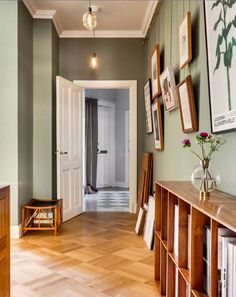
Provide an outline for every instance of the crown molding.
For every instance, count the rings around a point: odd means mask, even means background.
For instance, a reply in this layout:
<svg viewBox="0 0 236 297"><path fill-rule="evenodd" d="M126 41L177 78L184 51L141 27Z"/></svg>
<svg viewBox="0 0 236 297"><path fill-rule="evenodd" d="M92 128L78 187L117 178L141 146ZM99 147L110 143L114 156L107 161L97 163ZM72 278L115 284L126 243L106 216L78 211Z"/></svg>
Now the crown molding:
<svg viewBox="0 0 236 297"><path fill-rule="evenodd" d="M23 0L25 5L34 19L51 19L53 22L56 30L60 38L91 38L93 34L89 31L85 30L63 30L57 15L57 10L38 10L32 0ZM145 38L147 33L154 14L156 10L159 0L155 0L149 2L144 18L141 29L139 30L96 30L96 37L99 38Z"/></svg>
<svg viewBox="0 0 236 297"><path fill-rule="evenodd" d="M115 31L107 30L108 31L100 30L96 30L96 38L142 38L144 37L142 31L140 30L132 30L128 31L124 30L113 30ZM63 30L60 36L62 38L91 38L93 37L93 33L91 31L83 30Z"/></svg>
<svg viewBox="0 0 236 297"><path fill-rule="evenodd" d="M141 28L144 37L146 37L147 33L149 28L155 12L158 4L159 2L159 0L157 0L149 2L149 4L146 11L142 26L142 30Z"/></svg>

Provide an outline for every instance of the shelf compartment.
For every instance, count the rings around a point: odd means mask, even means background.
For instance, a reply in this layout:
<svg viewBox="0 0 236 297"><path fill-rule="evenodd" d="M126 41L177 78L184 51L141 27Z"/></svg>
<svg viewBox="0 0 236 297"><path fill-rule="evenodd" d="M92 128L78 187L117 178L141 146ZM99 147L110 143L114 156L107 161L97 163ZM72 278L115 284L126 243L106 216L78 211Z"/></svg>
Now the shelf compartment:
<svg viewBox="0 0 236 297"><path fill-rule="evenodd" d="M187 287L189 287L189 291L190 293L190 288L188 283L186 282L181 273L179 269L178 272L178 287L177 285L178 291L178 296L181 297L189 297L187 293Z"/></svg>
<svg viewBox="0 0 236 297"><path fill-rule="evenodd" d="M168 261L167 266L168 264L167 281L167 297L171 297L175 296L176 277L176 266L169 254L168 259Z"/></svg>
<svg viewBox="0 0 236 297"><path fill-rule="evenodd" d="M156 184L155 187L155 229L156 231L160 231L161 229L161 188L160 186Z"/></svg>
<svg viewBox="0 0 236 297"><path fill-rule="evenodd" d="M193 290L191 291L192 295L192 296L197 297L207 297L207 295L205 293L197 291L198 290Z"/></svg>
<svg viewBox="0 0 236 297"><path fill-rule="evenodd" d="M190 285L190 274L189 269L183 268L180 267L179 270L180 273L184 279L187 284Z"/></svg>
<svg viewBox="0 0 236 297"><path fill-rule="evenodd" d="M174 213L175 205L179 204L178 203L178 198L174 195L171 193L169 193L168 202L167 217L167 238L168 246L167 244L168 250L169 252L173 252L174 246Z"/></svg>
<svg viewBox="0 0 236 297"><path fill-rule="evenodd" d="M167 272L167 252L164 246L161 243L160 250L160 281L161 295L165 295L166 297L166 286L167 282L166 278Z"/></svg>
<svg viewBox="0 0 236 297"><path fill-rule="evenodd" d="M167 241L166 240L162 240L161 242L166 251L168 251L167 246Z"/></svg>
<svg viewBox="0 0 236 297"><path fill-rule="evenodd" d="M188 216L190 213L190 207L187 203L180 199L179 200L179 223L178 242L178 264L180 267L187 268L188 266Z"/></svg>
<svg viewBox="0 0 236 297"><path fill-rule="evenodd" d="M162 188L161 191L161 239L167 241L167 215L168 197L168 191Z"/></svg>
<svg viewBox="0 0 236 297"><path fill-rule="evenodd" d="M210 220L208 216L207 216L203 213L192 207L191 212L191 276L190 278L191 288L199 292L203 292L204 282L203 256L203 242L204 226L210 224Z"/></svg>
<svg viewBox="0 0 236 297"><path fill-rule="evenodd" d="M155 282L160 282L160 272L161 274L160 267L160 255L161 251L160 249L161 247L160 240L156 234L155 237L155 251L154 268L154 274Z"/></svg>

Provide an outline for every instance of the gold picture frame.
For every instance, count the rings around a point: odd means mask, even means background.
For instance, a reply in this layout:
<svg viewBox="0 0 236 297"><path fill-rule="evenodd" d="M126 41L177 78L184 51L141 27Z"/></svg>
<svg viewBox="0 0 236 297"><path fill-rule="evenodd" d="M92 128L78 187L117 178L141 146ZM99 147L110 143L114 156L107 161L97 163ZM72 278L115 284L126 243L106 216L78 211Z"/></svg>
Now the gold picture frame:
<svg viewBox="0 0 236 297"><path fill-rule="evenodd" d="M159 45L156 45L156 46L151 56L151 74L152 92L152 99L154 100L156 97L161 95L160 76L160 50Z"/></svg>
<svg viewBox="0 0 236 297"><path fill-rule="evenodd" d="M152 105L152 112L153 126L154 134L153 132L154 138L154 142L156 151L157 150L163 150L164 148L163 128L162 117L161 106L160 101L157 97Z"/></svg>

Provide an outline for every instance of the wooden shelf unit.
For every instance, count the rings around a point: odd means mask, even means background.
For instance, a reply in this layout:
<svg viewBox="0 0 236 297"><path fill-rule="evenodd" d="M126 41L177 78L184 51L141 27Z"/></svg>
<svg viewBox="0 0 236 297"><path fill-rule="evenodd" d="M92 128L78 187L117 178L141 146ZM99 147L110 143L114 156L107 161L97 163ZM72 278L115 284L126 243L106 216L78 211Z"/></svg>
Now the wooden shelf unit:
<svg viewBox="0 0 236 297"><path fill-rule="evenodd" d="M204 282L203 275L203 244L204 226L209 224L211 231L211 236L210 259L211 263L210 270L210 297L217 297L217 276L218 242L218 227L221 226L227 227L236 233L236 197L216 191L212 193L209 200L203 201L199 201L199 192L194 189L190 182L171 182L156 182L155 187L156 198L155 211L155 283L154 281L157 296L175 297L176 268L178 272L178 297L186 297L186 286L189 286L190 294L191 297L207 297L203 289ZM174 211L175 205L179 205L178 234L178 256L174 254ZM188 234L190 233L190 254L188 256ZM191 228L188 233L188 216L190 215ZM191 262L188 266L188 257Z"/></svg>

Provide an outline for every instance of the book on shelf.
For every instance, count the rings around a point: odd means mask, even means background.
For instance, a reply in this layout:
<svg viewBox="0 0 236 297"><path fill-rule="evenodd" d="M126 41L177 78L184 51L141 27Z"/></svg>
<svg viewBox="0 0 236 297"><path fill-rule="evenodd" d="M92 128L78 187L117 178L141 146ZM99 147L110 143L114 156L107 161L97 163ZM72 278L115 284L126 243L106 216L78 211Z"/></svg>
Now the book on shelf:
<svg viewBox="0 0 236 297"><path fill-rule="evenodd" d="M227 270L227 256L225 259L225 254L228 254L225 250L225 245L224 248L224 253L223 250L223 241L227 248L227 246L226 242L228 241L224 238L231 238L235 235L232 231L227 228L222 227L218 227L218 265L217 270L218 285L217 283L218 291L218 297L228 297L227 295L223 295L223 292L226 292L226 287L224 291L223 289L225 284L224 278L227 277L227 271L224 276L224 272L225 266ZM204 290L208 297L209 295L210 297L210 281L211 249L211 230L209 225L205 225L204 227L203 242L203 257L204 279Z"/></svg>
<svg viewBox="0 0 236 297"><path fill-rule="evenodd" d="M236 243L236 238L234 237L222 237L222 268L221 272L222 288L222 297L227 297L227 288L228 270L228 244L231 243Z"/></svg>
<svg viewBox="0 0 236 297"><path fill-rule="evenodd" d="M223 238L226 237L234 237L235 233L227 228L221 227L219 228L218 229L218 297L223 297L223 293L222 288L224 281L223 283L223 279L222 277L223 275L222 270L224 265L225 267L225 264L223 264ZM230 296L225 295L228 297ZM227 262L228 264L228 259Z"/></svg>
<svg viewBox="0 0 236 297"><path fill-rule="evenodd" d="M230 242L228 242L228 271L227 290L227 297L235 297L236 295L236 284L235 286L236 280L236 243Z"/></svg>
<svg viewBox="0 0 236 297"><path fill-rule="evenodd" d="M204 286L204 290L208 297L209 295L210 297L210 247L211 233L210 226L206 225L204 226L203 245L203 272Z"/></svg>
<svg viewBox="0 0 236 297"><path fill-rule="evenodd" d="M180 206L176 205L174 207L174 253L177 257L178 255L178 247L179 243L178 245L179 235L179 207Z"/></svg>

